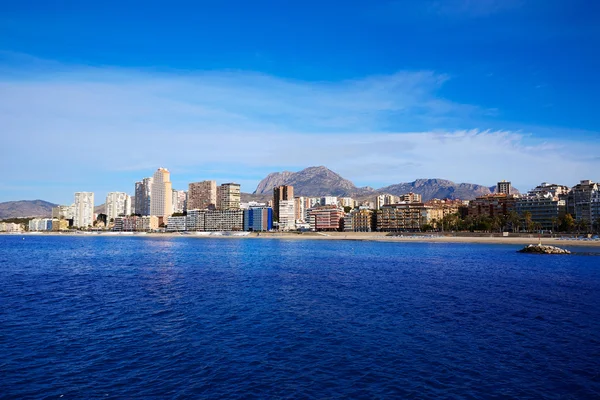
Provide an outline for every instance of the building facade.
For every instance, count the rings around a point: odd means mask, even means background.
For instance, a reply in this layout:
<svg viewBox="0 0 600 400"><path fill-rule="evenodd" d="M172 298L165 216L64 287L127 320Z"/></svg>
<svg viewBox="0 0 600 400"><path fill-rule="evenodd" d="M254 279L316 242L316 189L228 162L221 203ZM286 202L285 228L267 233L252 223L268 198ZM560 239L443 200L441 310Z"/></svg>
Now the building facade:
<svg viewBox="0 0 600 400"><path fill-rule="evenodd" d="M219 206L219 210L239 210L241 201L241 194L240 185L236 183L226 183L219 186L218 199Z"/></svg>
<svg viewBox="0 0 600 400"><path fill-rule="evenodd" d="M255 232L268 231L272 230L273 226L273 211L271 207L252 207L244 211L244 231L253 231Z"/></svg>
<svg viewBox="0 0 600 400"><path fill-rule="evenodd" d="M583 221L593 225L600 216L597 212L597 205L596 200L598 197L598 192L600 189L599 185L590 180L582 180L580 183L572 188L570 194L569 199L572 203L573 216L578 221Z"/></svg>
<svg viewBox="0 0 600 400"><path fill-rule="evenodd" d="M376 228L375 219L375 215L373 211L365 208L361 208L353 210L348 214L344 218L344 231L351 232L373 232Z"/></svg>
<svg viewBox="0 0 600 400"><path fill-rule="evenodd" d="M294 190L293 186L285 185L274 187L273 192L273 216L275 221L279 221L280 215L280 201L290 201L294 200Z"/></svg>
<svg viewBox="0 0 600 400"><path fill-rule="evenodd" d="M126 216L131 214L131 197L125 193L121 192L109 192L106 198L105 207L105 213L107 217L107 222L113 221L118 216Z"/></svg>
<svg viewBox="0 0 600 400"><path fill-rule="evenodd" d="M178 190L172 189L172 213L182 213L187 210L187 192L182 190Z"/></svg>
<svg viewBox="0 0 600 400"><path fill-rule="evenodd" d="M90 227L93 225L94 217L94 192L75 192L74 213L73 224L75 227L82 228Z"/></svg>
<svg viewBox="0 0 600 400"><path fill-rule="evenodd" d="M324 206L308 210L308 220L311 231L338 231L343 226L344 214L344 210L336 206Z"/></svg>
<svg viewBox="0 0 600 400"><path fill-rule="evenodd" d="M232 209L228 210L224 210L206 211L205 216L205 231L242 231L244 226L243 221L244 211L240 209Z"/></svg>
<svg viewBox="0 0 600 400"><path fill-rule="evenodd" d="M490 217L490 218L507 216L512 211L516 209L516 197L511 195L507 195L503 193L498 194L492 194L478 197L474 200L470 201L468 208L468 216L475 217Z"/></svg>
<svg viewBox="0 0 600 400"><path fill-rule="evenodd" d="M60 206L53 207L52 210L52 218L69 220L74 218L74 205L67 206L65 205L58 205Z"/></svg>
<svg viewBox="0 0 600 400"><path fill-rule="evenodd" d="M170 180L170 172L165 168L160 168L153 174L153 181L151 189L150 208L150 215L166 218L172 214L172 184Z"/></svg>
<svg viewBox="0 0 600 400"><path fill-rule="evenodd" d="M425 204L421 203L410 203L402 203L387 205L383 206L380 210L377 210L376 221L377 230L384 232L409 231L419 231L426 222Z"/></svg>
<svg viewBox="0 0 600 400"><path fill-rule="evenodd" d="M496 192L499 194L511 195L512 193L511 194L512 189L511 182L503 180L497 183L497 188Z"/></svg>
<svg viewBox="0 0 600 400"><path fill-rule="evenodd" d="M217 188L216 181L210 180L206 181L190 183L188 186L188 191L187 210L215 210L217 207Z"/></svg>
<svg viewBox="0 0 600 400"><path fill-rule="evenodd" d="M166 231L169 232L175 232L186 231L187 229L186 221L187 217L185 216L170 216L167 218Z"/></svg>
<svg viewBox="0 0 600 400"><path fill-rule="evenodd" d="M295 202L293 198L289 200L280 200L278 203L279 209L278 213L279 217L278 224L278 230L291 230L295 229L296 214L295 213Z"/></svg>
<svg viewBox="0 0 600 400"><path fill-rule="evenodd" d="M151 196L153 179L152 176L148 178L144 178L142 181L136 182L135 187L135 201L133 207L136 214L143 216L150 215Z"/></svg>

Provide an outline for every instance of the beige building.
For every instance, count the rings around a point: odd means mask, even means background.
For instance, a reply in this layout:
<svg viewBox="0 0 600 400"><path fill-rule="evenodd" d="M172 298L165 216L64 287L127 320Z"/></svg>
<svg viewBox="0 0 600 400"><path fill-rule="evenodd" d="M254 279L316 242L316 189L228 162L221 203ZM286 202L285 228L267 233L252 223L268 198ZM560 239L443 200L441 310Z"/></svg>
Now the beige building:
<svg viewBox="0 0 600 400"><path fill-rule="evenodd" d="M187 210L207 210L205 209L214 210L217 206L217 186L215 181L210 180L206 181L190 183L188 189Z"/></svg>
<svg viewBox="0 0 600 400"><path fill-rule="evenodd" d="M205 231L243 231L243 219L244 211L240 209L231 209L229 210L224 210L208 211L204 214L205 220Z"/></svg>
<svg viewBox="0 0 600 400"><path fill-rule="evenodd" d="M235 183L227 183L220 185L218 195L219 210L239 210L240 208L241 196L240 185Z"/></svg>
<svg viewBox="0 0 600 400"><path fill-rule="evenodd" d="M153 182L151 187L150 208L150 215L160 217L169 217L172 213L172 184L170 180L170 172L164 168L160 168L153 174Z"/></svg>
<svg viewBox="0 0 600 400"><path fill-rule="evenodd" d="M425 213L425 207L423 203L407 203L409 202L382 206L381 210L377 210L377 230L385 232L402 231L419 231L424 224L426 216Z"/></svg>
<svg viewBox="0 0 600 400"><path fill-rule="evenodd" d="M422 202L422 197L421 195L416 193L411 192L409 193L398 196L398 202L420 203Z"/></svg>
<svg viewBox="0 0 600 400"><path fill-rule="evenodd" d="M73 219L74 217L74 205L67 206L65 205L59 205L57 206L52 208L52 218L59 219Z"/></svg>
<svg viewBox="0 0 600 400"><path fill-rule="evenodd" d="M52 231L56 232L57 231L64 231L69 229L69 225L68 220L64 219L53 219L52 222Z"/></svg>
<svg viewBox="0 0 600 400"><path fill-rule="evenodd" d="M364 208L352 210L344 219L344 231L351 232L370 232L374 230L375 226L374 224L375 220L375 216L373 211Z"/></svg>

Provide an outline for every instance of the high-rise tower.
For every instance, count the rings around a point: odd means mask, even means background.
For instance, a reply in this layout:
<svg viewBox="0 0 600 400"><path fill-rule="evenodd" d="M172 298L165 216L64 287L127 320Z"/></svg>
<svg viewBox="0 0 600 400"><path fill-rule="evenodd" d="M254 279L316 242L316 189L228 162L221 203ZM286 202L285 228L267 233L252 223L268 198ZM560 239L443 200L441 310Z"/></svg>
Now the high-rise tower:
<svg viewBox="0 0 600 400"><path fill-rule="evenodd" d="M169 217L172 213L172 185L170 179L170 172L165 168L160 168L153 174L153 181L151 189L150 208L150 215L161 217Z"/></svg>

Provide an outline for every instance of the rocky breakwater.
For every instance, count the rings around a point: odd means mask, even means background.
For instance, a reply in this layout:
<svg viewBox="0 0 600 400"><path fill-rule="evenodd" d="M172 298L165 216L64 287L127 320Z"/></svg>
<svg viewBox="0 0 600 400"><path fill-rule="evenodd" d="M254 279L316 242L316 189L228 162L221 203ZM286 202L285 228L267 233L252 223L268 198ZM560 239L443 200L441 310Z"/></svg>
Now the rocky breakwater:
<svg viewBox="0 0 600 400"><path fill-rule="evenodd" d="M570 254L572 253L568 250L553 246L539 244L535 245L529 245L522 249L517 252L523 253L544 254Z"/></svg>

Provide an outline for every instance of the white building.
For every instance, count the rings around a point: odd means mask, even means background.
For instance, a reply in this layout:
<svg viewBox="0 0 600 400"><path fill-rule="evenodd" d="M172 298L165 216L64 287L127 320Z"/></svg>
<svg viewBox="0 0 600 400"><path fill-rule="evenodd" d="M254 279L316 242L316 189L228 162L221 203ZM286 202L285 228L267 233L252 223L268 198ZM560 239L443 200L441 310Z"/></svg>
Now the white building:
<svg viewBox="0 0 600 400"><path fill-rule="evenodd" d="M131 198L128 194L121 192L109 192L106 198L105 211L107 218L107 222L113 221L116 217L125 215L126 216L131 215Z"/></svg>
<svg viewBox="0 0 600 400"><path fill-rule="evenodd" d="M333 206L337 206L338 204L338 202L337 197L331 196L325 196L320 198L320 205L323 206L328 206L332 205Z"/></svg>
<svg viewBox="0 0 600 400"><path fill-rule="evenodd" d="M75 227L84 228L92 226L94 217L94 192L75 192L74 215L74 219L73 224Z"/></svg>
<svg viewBox="0 0 600 400"><path fill-rule="evenodd" d="M167 219L167 223L166 230L169 232L173 232L186 231L186 216L169 216Z"/></svg>
<svg viewBox="0 0 600 400"><path fill-rule="evenodd" d="M172 189L172 213L182 213L186 210L187 206L187 192L183 190L178 190Z"/></svg>
<svg viewBox="0 0 600 400"><path fill-rule="evenodd" d="M205 231L205 216L206 210L193 209L195 210L188 210L187 213L186 226L186 230L191 231Z"/></svg>
<svg viewBox="0 0 600 400"><path fill-rule="evenodd" d="M279 217L278 226L279 230L290 230L295 229L296 214L295 213L295 202L292 198L291 200L279 200Z"/></svg>

